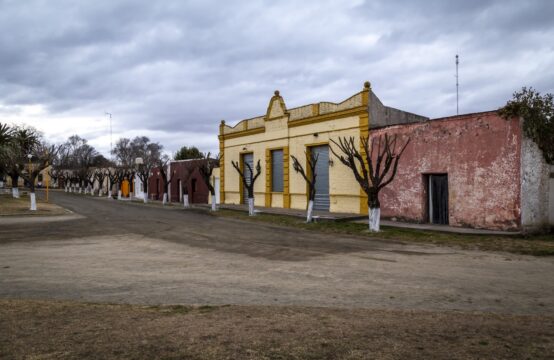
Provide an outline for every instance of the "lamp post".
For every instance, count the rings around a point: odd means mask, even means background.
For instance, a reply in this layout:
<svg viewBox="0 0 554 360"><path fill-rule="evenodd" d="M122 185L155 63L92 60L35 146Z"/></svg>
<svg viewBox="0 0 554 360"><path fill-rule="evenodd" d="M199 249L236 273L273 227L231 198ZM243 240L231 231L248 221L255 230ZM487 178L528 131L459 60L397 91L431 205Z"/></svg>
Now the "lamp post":
<svg viewBox="0 0 554 360"><path fill-rule="evenodd" d="M31 176L30 176L32 171L32 167L31 160L33 155L31 154L29 154L27 155L28 159L28 163L29 179L29 188L31 188Z"/></svg>
<svg viewBox="0 0 554 360"><path fill-rule="evenodd" d="M46 170L46 175L47 175L45 179L46 185L46 202L50 201L49 200L48 196L49 194L49 187L50 173L51 173L49 169L47 172ZM47 165L46 169L48 169L49 165L49 162L47 162L48 167ZM47 153L48 155L48 151L47 149Z"/></svg>
<svg viewBox="0 0 554 360"><path fill-rule="evenodd" d="M36 203L36 198L34 190L34 184L33 182L34 180L31 175L32 171L32 167L31 160L33 156L32 154L28 154L27 156L29 160L29 178L28 176L29 182L29 187L31 191L30 194L31 205L30 209L31 211L35 211L37 210Z"/></svg>

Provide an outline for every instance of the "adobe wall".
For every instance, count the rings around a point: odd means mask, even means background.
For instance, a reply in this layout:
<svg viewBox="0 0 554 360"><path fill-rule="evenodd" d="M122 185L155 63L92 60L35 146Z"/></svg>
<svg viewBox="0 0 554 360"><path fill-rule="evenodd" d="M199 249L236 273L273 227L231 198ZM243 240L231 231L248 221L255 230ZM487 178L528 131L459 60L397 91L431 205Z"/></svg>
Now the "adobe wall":
<svg viewBox="0 0 554 360"><path fill-rule="evenodd" d="M400 161L397 175L394 181L381 191L380 196L383 217L418 222L427 222L427 198L424 174L448 173L449 199L449 222L451 226L463 226L481 228L508 230L519 229L521 217L520 198L520 172L521 132L518 120L507 121L501 118L494 112L486 112L433 120L427 122L388 127L371 131L373 137L386 133L412 138Z"/></svg>

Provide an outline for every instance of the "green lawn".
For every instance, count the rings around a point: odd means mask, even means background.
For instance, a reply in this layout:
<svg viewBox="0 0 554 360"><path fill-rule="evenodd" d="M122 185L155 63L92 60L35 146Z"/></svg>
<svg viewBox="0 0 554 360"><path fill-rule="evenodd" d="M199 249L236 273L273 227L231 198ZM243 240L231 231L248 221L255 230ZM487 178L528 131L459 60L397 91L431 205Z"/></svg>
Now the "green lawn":
<svg viewBox="0 0 554 360"><path fill-rule="evenodd" d="M228 217L257 222L261 222L299 228L307 230L331 233L355 235L379 239L392 240L404 242L425 243L444 246L452 246L464 249L474 249L490 251L503 251L513 253L540 256L554 256L554 234L526 235L478 235L447 233L444 232L410 229L382 226L382 231L378 233L369 233L367 225L353 222L336 222L326 221L307 224L303 219L289 216L268 214L259 214L250 218L246 212L223 209L212 214L216 216Z"/></svg>

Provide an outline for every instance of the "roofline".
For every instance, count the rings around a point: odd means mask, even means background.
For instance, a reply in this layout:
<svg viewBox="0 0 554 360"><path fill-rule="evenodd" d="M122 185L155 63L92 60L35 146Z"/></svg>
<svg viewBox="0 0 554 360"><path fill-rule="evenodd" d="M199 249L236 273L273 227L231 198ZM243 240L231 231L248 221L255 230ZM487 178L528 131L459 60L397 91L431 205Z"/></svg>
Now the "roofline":
<svg viewBox="0 0 554 360"><path fill-rule="evenodd" d="M449 120L467 117L472 117L476 115L492 114L496 114L499 110L489 110L487 111L477 112L462 114L449 116L445 117L435 118L430 119L429 121L444 120Z"/></svg>

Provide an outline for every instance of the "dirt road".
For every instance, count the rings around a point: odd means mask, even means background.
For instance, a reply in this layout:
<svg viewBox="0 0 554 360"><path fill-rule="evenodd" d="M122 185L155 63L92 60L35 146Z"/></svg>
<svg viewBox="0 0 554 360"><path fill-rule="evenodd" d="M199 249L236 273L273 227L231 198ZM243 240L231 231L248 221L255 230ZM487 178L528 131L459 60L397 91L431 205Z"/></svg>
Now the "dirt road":
<svg viewBox="0 0 554 360"><path fill-rule="evenodd" d="M408 245L347 236L332 235L215 217L203 212L164 209L57 192L50 194L53 201L85 217L61 222L0 225L0 298L60 299L147 304L234 304L322 306L360 308L385 308L435 310L469 310L522 314L554 314L554 286L552 282L554 259L509 254L459 250L441 247Z"/></svg>

